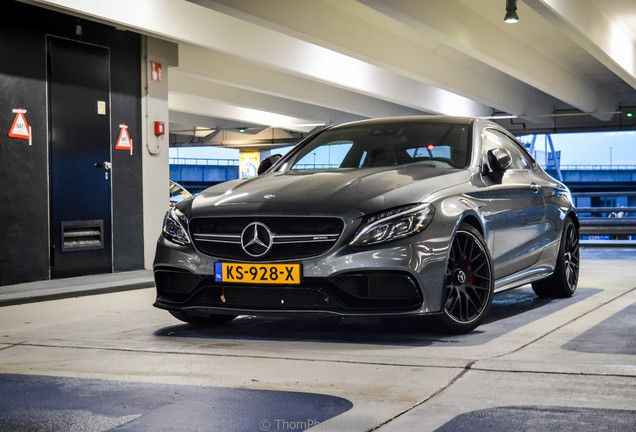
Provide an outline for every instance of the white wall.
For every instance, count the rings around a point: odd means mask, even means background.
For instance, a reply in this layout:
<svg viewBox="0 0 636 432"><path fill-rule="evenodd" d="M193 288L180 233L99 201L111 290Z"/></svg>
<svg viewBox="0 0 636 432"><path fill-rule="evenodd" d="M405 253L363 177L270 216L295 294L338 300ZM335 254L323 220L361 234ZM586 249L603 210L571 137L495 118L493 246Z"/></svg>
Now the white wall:
<svg viewBox="0 0 636 432"><path fill-rule="evenodd" d="M154 259L156 242L162 228L163 217L169 206L169 124L168 91L169 65L178 66L178 45L149 37L144 37L142 41L142 144L143 201L144 247L144 260L145 268L150 269ZM151 80L151 61L162 63L162 82L157 82ZM165 134L158 137L154 135L154 121L163 121L165 126Z"/></svg>

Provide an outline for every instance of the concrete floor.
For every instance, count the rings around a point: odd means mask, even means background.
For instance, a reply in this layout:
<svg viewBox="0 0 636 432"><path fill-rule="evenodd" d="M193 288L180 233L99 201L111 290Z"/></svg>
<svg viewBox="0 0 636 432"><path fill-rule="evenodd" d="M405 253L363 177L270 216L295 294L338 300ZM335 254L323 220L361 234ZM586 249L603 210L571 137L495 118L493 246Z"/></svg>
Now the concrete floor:
<svg viewBox="0 0 636 432"><path fill-rule="evenodd" d="M242 317L217 328L203 329L180 323L164 311L153 308L153 288L0 307L0 430L24 431L39 430L117 431L174 430L272 430L361 431L551 430L636 431L636 252L584 251L579 288L572 299L540 300L526 287L497 295L489 321L467 336L438 335L425 321L410 319L287 319Z"/></svg>

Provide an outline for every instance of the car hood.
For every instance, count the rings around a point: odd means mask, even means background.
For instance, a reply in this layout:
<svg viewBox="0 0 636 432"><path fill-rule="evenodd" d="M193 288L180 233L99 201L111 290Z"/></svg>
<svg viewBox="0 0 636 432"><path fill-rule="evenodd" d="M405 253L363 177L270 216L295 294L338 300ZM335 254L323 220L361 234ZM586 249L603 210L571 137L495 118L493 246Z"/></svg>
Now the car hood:
<svg viewBox="0 0 636 432"><path fill-rule="evenodd" d="M414 165L395 167L327 170L318 172L312 171L283 172L268 174L244 180L237 180L224 183L211 187L195 197L192 203L191 216L196 217L216 215L251 215L255 214L302 215L331 215L349 213L353 210L366 214L421 201L430 194L469 179L471 174L466 170L433 168Z"/></svg>

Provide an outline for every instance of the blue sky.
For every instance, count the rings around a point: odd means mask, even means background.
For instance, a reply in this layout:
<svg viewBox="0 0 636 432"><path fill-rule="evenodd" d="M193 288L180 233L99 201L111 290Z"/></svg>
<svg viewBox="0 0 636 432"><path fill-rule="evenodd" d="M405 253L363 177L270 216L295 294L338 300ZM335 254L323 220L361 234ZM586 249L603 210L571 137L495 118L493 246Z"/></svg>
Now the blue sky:
<svg viewBox="0 0 636 432"><path fill-rule="evenodd" d="M636 165L636 130L627 132L603 132L585 133L553 134L552 139L556 150L561 152L561 165L610 165L610 148L611 150L611 164L616 165ZM233 149L210 147L182 147L180 148L170 148L170 157L190 158L233 159L238 159L240 151ZM545 135L538 135L535 144L535 150L544 151ZM284 153L292 147L287 147L282 149L271 151Z"/></svg>
<svg viewBox="0 0 636 432"><path fill-rule="evenodd" d="M561 152L561 165L610 165L610 148L612 165L636 165L636 130L627 132L602 132L586 133L552 134L552 139L556 150ZM535 150L545 151L545 135L538 135L535 144Z"/></svg>

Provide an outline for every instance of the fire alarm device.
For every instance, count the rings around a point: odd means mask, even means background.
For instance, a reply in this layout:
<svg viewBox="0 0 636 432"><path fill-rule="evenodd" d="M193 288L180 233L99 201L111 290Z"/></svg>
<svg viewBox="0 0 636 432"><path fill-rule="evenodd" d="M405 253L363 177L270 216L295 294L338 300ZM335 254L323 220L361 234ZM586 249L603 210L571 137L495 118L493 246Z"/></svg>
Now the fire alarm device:
<svg viewBox="0 0 636 432"><path fill-rule="evenodd" d="M164 122L155 121L154 124L154 134L157 136L164 135L165 133L165 129Z"/></svg>
<svg viewBox="0 0 636 432"><path fill-rule="evenodd" d="M152 61L151 64L151 80L157 82L161 82L162 80L162 64L157 62Z"/></svg>

